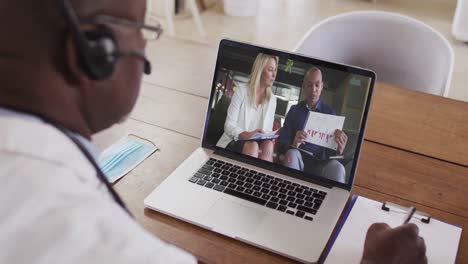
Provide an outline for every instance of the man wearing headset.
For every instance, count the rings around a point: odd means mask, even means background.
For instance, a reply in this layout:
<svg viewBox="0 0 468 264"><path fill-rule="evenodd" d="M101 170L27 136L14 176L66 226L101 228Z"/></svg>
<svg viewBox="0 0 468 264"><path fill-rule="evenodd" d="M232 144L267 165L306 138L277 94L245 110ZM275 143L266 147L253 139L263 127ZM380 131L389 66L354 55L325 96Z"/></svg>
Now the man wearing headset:
<svg viewBox="0 0 468 264"><path fill-rule="evenodd" d="M118 196L104 178L95 161L97 151L91 141L91 135L111 126L129 114L138 96L142 73L152 71L144 53L146 38L156 39L162 31L158 26L144 23L146 0L5 0L0 2L0 263L194 263L195 258L182 250L162 242L137 225ZM416 226L411 224L392 229L384 224L374 224L368 231L362 263L426 263L425 246Z"/></svg>

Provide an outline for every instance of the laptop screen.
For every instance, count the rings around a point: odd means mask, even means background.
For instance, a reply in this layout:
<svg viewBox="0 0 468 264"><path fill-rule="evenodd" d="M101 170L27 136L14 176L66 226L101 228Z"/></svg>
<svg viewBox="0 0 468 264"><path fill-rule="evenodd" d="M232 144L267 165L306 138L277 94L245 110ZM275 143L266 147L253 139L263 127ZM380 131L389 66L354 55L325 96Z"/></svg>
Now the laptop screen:
<svg viewBox="0 0 468 264"><path fill-rule="evenodd" d="M224 153L249 163L313 182L328 183L335 186L351 187L354 177L369 106L370 98L375 78L374 72L288 53L227 40L223 40L220 44L203 139L203 146L219 150Z"/></svg>

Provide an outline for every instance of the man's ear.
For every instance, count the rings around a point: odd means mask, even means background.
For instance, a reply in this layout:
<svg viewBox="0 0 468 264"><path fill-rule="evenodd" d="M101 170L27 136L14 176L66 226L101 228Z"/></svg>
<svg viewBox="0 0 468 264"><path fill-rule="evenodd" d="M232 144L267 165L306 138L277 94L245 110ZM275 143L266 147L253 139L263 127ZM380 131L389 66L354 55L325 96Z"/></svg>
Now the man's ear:
<svg viewBox="0 0 468 264"><path fill-rule="evenodd" d="M91 81L84 70L80 64L79 56L77 48L76 43L72 36L68 36L65 42L65 46L64 63L68 73L68 81L79 84L87 84Z"/></svg>

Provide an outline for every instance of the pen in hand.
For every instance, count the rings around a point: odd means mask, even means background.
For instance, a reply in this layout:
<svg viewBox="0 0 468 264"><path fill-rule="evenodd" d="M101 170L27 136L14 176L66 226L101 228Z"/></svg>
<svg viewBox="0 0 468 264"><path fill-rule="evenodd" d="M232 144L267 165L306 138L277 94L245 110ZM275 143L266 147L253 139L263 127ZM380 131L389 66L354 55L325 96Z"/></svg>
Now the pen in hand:
<svg viewBox="0 0 468 264"><path fill-rule="evenodd" d="M416 208L415 207L411 207L408 212L407 216L404 222L403 221L403 225L408 223L411 219L416 211Z"/></svg>

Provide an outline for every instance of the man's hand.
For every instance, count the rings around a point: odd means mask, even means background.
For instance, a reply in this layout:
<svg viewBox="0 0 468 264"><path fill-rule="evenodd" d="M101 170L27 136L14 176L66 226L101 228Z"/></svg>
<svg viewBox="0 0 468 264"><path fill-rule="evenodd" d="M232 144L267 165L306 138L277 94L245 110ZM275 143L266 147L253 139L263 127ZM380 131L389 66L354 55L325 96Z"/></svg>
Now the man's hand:
<svg viewBox="0 0 468 264"><path fill-rule="evenodd" d="M341 130L337 129L334 134L335 140L338 146L337 151L339 155L342 155L347 143L348 138L346 134Z"/></svg>
<svg viewBox="0 0 468 264"><path fill-rule="evenodd" d="M388 264L392 263L407 264L405 263L412 264L427 263L426 248L423 238L419 236L419 229L416 225L411 223L400 226L393 229L386 224L382 223L376 223L371 225L367 232L361 264L372 264L377 263Z"/></svg>
<svg viewBox="0 0 468 264"><path fill-rule="evenodd" d="M239 134L239 139L243 140L247 140L251 138L251 137L257 133L264 133L262 129L257 129L253 131L248 132L246 131L245 131Z"/></svg>
<svg viewBox="0 0 468 264"><path fill-rule="evenodd" d="M307 137L307 133L304 131L297 131L292 145L296 148L297 148L304 143Z"/></svg>

